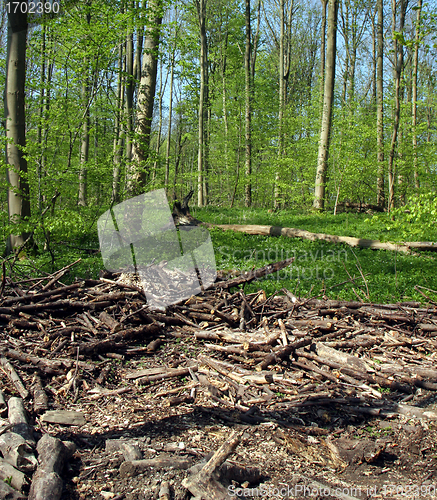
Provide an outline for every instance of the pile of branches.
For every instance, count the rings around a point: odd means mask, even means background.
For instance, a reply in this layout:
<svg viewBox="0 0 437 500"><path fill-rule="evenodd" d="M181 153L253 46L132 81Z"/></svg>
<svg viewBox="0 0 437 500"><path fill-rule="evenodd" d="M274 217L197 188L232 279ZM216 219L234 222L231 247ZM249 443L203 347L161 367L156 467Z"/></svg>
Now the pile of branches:
<svg viewBox="0 0 437 500"><path fill-rule="evenodd" d="M371 415L403 414L433 418L437 416L417 406L408 405L418 388L427 391L437 391L437 373L433 361L437 346L437 308L413 302L387 305L296 297L286 289L267 297L264 291L246 294L244 284L289 265L291 258L236 277L219 279L211 288L163 311L149 310L143 289L133 281L129 283L114 275L96 280L77 280L71 284L61 282L71 265L47 277L19 282L3 277L0 299L0 373L4 389L0 393L0 416L9 418L0 429L0 477L11 478L11 467L19 472L14 484L1 483L1 487L13 490L11 498L25 498L17 490L25 490L28 478L33 477L29 498L59 498L61 466L74 450L74 445L48 436L35 441L24 407L47 422L81 425L84 421L80 412L51 411L51 401L63 394L73 394L73 400L90 397L78 381L87 379L86 387L99 386L93 398L108 397L136 390L138 386L168 379L179 380L178 398L169 390L168 405L193 402L193 388L203 392L220 407L234 410L232 418L250 425L273 420L281 424L282 415L314 407L337 405L348 412ZM125 387L111 387L106 381L115 361L155 352L160 345L176 339L201 347L201 354L175 368L164 366L129 372ZM185 397L182 376L191 378ZM52 480L41 481L49 473ZM38 459L33 455L36 446L38 450Z"/></svg>

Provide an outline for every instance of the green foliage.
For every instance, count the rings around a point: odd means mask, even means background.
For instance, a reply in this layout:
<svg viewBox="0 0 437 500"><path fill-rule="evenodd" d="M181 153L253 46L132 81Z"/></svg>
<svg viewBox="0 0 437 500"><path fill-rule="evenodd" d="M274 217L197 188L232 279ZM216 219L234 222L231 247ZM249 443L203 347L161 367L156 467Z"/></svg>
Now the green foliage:
<svg viewBox="0 0 437 500"><path fill-rule="evenodd" d="M396 240L401 241L437 241L437 199L434 193L424 193L419 195L411 197L409 203L403 207L399 207L391 211L390 214L382 214L374 215L368 222L370 227L379 227L387 232L387 234L397 234Z"/></svg>

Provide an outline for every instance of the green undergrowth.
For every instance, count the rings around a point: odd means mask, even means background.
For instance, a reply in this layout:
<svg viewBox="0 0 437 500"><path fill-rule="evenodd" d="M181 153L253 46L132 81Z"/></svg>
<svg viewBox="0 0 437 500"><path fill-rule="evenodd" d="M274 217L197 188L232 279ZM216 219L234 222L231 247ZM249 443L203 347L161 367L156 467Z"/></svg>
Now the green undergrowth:
<svg viewBox="0 0 437 500"><path fill-rule="evenodd" d="M265 209L228 209L220 207L209 207L192 210L195 216L203 221L218 224L243 224L274 225L284 227L292 227L312 232L379 240L384 242L425 241L437 241L437 201L429 196L423 195L412 200L410 205L396 209L391 214L383 213L341 213L334 215L330 213L305 212L293 210L281 210L271 214Z"/></svg>
<svg viewBox="0 0 437 500"><path fill-rule="evenodd" d="M428 300L419 291L437 302L437 291L436 254L425 252L418 255L408 255L396 252L355 248L321 241L312 241L295 238L256 236L213 228L210 232L215 251L217 269L224 269L236 274L292 257L296 260L289 267L245 286L246 293L264 289L268 295L285 288L301 297L324 296L332 299L357 300L385 303L414 300L424 303ZM382 231L389 219L384 214L371 221L372 216L360 214L328 214L279 212L272 214L264 210L228 210L211 207L191 211L200 220L215 223L259 224L294 227L310 231L393 241L398 241L402 230L405 237L405 227L385 229L386 237L382 238ZM62 278L63 283L71 283L76 277L97 279L100 271L104 268L100 253L95 251L98 247L97 230L93 227L91 233L80 238L66 239L52 243L50 252L41 249L35 253L21 256L10 270L10 260L5 269L15 281L48 275L81 258ZM428 224L428 235L433 226ZM410 241L414 238L402 238Z"/></svg>

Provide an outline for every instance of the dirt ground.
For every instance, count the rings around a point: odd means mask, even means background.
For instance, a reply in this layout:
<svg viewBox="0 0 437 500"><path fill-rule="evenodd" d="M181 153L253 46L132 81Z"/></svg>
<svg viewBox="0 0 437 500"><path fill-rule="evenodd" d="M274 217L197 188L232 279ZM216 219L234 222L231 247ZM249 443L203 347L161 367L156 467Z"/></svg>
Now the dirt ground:
<svg viewBox="0 0 437 500"><path fill-rule="evenodd" d="M39 430L76 443L77 449L65 472L65 499L117 499L136 500L166 498L160 495L161 484L168 480L171 499L192 498L181 482L187 475L187 468L218 449L234 430L242 431L241 441L229 461L245 467L257 467L263 478L257 484L232 483L228 486L229 498L260 498L271 500L286 498L325 498L329 499L366 498L396 499L435 498L437 478L437 427L435 421L398 415L386 418L362 416L341 405L334 404L262 412L263 422L248 424L241 420L241 413L213 401L200 391L193 401L170 407L167 398L154 395L180 387L179 396L190 396L190 391L183 390L188 381L173 380L135 388L132 392L91 401L84 399L62 408L84 411L87 423L78 429L42 423ZM167 342L157 354L117 365L110 377L110 385L116 388L122 384L128 371L144 366L179 366L195 359L203 350L182 342ZM119 472L124 459L121 451L113 451L107 443L111 440L126 440L139 446L144 458L171 457L185 457L188 465L183 469L178 466L161 468L149 467L133 476ZM429 409L434 408L434 394L420 391L410 403ZM327 443L332 443L342 450L344 463L339 463L327 453Z"/></svg>

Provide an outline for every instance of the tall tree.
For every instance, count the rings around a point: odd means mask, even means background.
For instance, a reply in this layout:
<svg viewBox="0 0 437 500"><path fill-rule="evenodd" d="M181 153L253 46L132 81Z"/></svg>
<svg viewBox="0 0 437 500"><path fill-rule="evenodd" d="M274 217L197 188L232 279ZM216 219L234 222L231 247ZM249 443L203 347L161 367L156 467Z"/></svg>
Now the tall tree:
<svg viewBox="0 0 437 500"><path fill-rule="evenodd" d="M392 0L392 26L394 50L393 72L394 86L394 93L393 126L391 141L390 146L388 171L389 191L388 210L394 209L395 204L395 160L400 122L401 106L401 80L404 63L404 49L400 38L403 37L406 13L409 0L399 0L399 4L396 0ZM399 5L399 25L397 23L398 11L397 6Z"/></svg>
<svg viewBox="0 0 437 500"><path fill-rule="evenodd" d="M8 29L6 79L4 102L6 137L6 154L8 193L8 214L10 223L18 223L27 219L31 214L29 185L27 175L28 168L25 155L26 141L25 100L26 51L28 24L27 19L27 12L22 13L20 9L15 9L13 1L7 1L6 5L8 16ZM23 244L29 236L25 231L20 231L20 234L10 234L7 241L6 251L7 255Z"/></svg>
<svg viewBox="0 0 437 500"><path fill-rule="evenodd" d="M384 95L383 68L384 41L383 26L384 15L383 10L383 0L377 0L377 10L378 14L377 27L377 44L376 85L376 111L377 133L377 163L378 167L377 172L377 205L384 208L385 202L384 177L385 168L384 167Z"/></svg>
<svg viewBox="0 0 437 500"><path fill-rule="evenodd" d="M323 109L319 143L315 188L315 195L313 205L317 210L323 210L325 203L325 195L328 160L331 130L333 102L334 98L335 74L336 52L337 30L338 4L338 0L329 0L328 5L328 19L326 60Z"/></svg>
<svg viewBox="0 0 437 500"><path fill-rule="evenodd" d="M141 77L138 90L136 115L137 123L135 134L135 139L133 145L133 156L128 168L126 188L129 195L140 193L145 189L150 169L147 163L149 155L151 132L151 128L155 95L157 74L158 54L161 27L163 15L163 0L150 0L144 8L147 9L146 27L144 35L144 50L141 73Z"/></svg>
<svg viewBox="0 0 437 500"><path fill-rule="evenodd" d="M198 115L198 206L201 207L207 203L206 194L206 174L208 167L208 139L207 128L209 92L208 63L208 47L206 25L206 8L207 0L195 0L198 18L200 34L200 89Z"/></svg>
<svg viewBox="0 0 437 500"><path fill-rule="evenodd" d="M413 149L413 156L414 178L416 191L419 190L420 186L418 170L418 161L417 148L418 144L417 139L417 100L418 92L417 94L418 78L419 55L420 33L420 28L422 5L422 0L418 0L417 7L417 11L414 53L412 83L412 131L413 135L412 139Z"/></svg>
<svg viewBox="0 0 437 500"><path fill-rule="evenodd" d="M244 59L245 71L245 164L246 168L245 203L245 207L250 207L252 202L252 188L251 184L252 164L252 138L251 133L252 107L252 85L251 70L252 50L251 27L251 7L250 0L245 0L245 55Z"/></svg>
<svg viewBox="0 0 437 500"><path fill-rule="evenodd" d="M83 118L80 152L79 186L78 197L78 206L87 206L87 165L89 158L90 128L90 78L89 74L90 70L90 62L88 53L86 53L84 57L84 74L82 82L82 103L85 108L84 119ZM86 21L89 30L91 22L91 0L86 1Z"/></svg>
<svg viewBox="0 0 437 500"><path fill-rule="evenodd" d="M322 4L322 12L321 35L320 58L320 75L319 79L320 99L320 117L323 113L323 99L324 83L325 67L326 47L326 12L327 8L328 0L321 0Z"/></svg>

